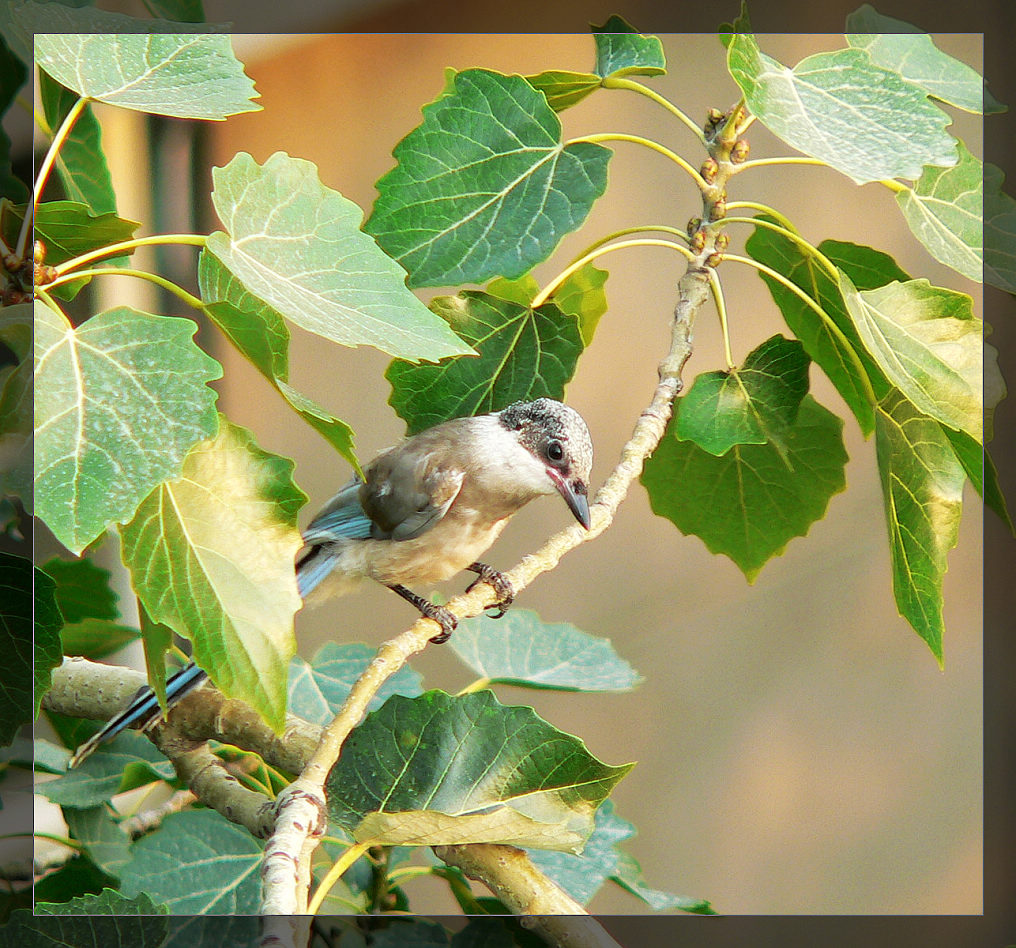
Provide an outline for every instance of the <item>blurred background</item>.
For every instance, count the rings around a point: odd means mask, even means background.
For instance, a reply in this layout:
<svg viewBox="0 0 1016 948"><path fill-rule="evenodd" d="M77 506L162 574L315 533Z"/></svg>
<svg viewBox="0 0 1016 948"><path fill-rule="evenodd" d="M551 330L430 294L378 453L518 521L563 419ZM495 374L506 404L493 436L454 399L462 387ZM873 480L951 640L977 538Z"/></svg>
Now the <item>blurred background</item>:
<svg viewBox="0 0 1016 948"><path fill-rule="evenodd" d="M532 705L553 725L580 736L605 763L639 762L613 794L619 815L635 822L640 834L626 843L652 886L709 900L723 914L979 914L983 890L982 624L983 536L979 499L968 489L959 539L945 581L945 669L895 610L874 447L846 417L847 491L832 498L827 516L765 567L752 587L735 566L654 514L637 484L607 534L573 552L520 596L517 605L608 638L646 680L631 694L596 696L498 688L503 702ZM420 122L420 108L442 92L445 68L485 67L506 72L591 68L595 49L584 27L610 15L572 4L554 16L571 16L560 34L397 32L399 10L411 25L420 5L366 4L344 8L332 34L235 35L234 47L260 92L263 111L203 125L97 107L123 216L154 223L154 232L211 231L219 226L210 207L211 169L244 150L261 163L279 149L317 164L322 181L369 211L396 142ZM567 400L587 418L595 443L594 488L605 479L654 387L684 258L644 247L603 257L609 308L567 391ZM753 170L733 180L728 198L760 201L781 210L814 244L827 237L886 249L910 274L970 293L983 316L981 288L934 262L911 236L888 190L874 184L861 188L829 169L790 166ZM232 420L253 429L261 446L296 459L295 480L310 497L301 526L350 474L347 465L207 326L199 339L225 366L219 405ZM364 461L402 436L405 426L387 404L386 356L374 350L335 347L292 327L291 383L353 426ZM597 236L637 223L683 225L700 207L689 179L646 148L615 144L608 190L587 221L534 275L544 284ZM667 75L647 81L697 120L738 100L715 33L666 34ZM413 613L387 590L365 586L357 595L297 617L300 653L308 658L327 640L380 642L408 626ZM688 131L643 97L603 90L561 115L566 138L607 130L655 138L698 164L702 157ZM756 273L730 262L721 267L735 360L786 327ZM487 559L504 570L569 521L563 503L533 503L514 520ZM686 380L724 365L717 320L709 307L700 314ZM786 63L844 44L840 35L759 35L762 50ZM472 679L449 649L432 648L414 663L429 686L455 692ZM186 316L176 301L151 298L141 281L105 280L99 307L123 304ZM194 289L194 250L172 247L173 252L137 260ZM939 47L982 70L982 37L952 33L935 36ZM641 913L642 904L615 887L607 887L591 903L597 914ZM456 910L442 886L419 885L412 906L421 914ZM981 154L981 119L954 111L953 132ZM757 124L749 132L753 158L791 153ZM812 394L838 415L848 411L822 374L812 368ZM653 29L653 17L630 3L622 12L640 29ZM429 29L455 29L439 4ZM739 252L750 229L731 227L732 251ZM1012 416L1003 401L995 430L1008 431ZM710 13L711 27L737 13L733 9ZM440 590L451 596L469 581L468 575ZM1004 458L999 461L1004 488L1013 480Z"/></svg>

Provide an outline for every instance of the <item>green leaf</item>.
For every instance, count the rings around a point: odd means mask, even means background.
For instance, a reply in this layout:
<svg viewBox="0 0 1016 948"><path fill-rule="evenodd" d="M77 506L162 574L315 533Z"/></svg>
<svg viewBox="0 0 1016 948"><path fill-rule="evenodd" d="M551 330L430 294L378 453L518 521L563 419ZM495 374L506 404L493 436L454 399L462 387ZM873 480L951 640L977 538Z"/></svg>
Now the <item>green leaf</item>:
<svg viewBox="0 0 1016 948"><path fill-rule="evenodd" d="M985 89L982 77L971 67L939 50L928 35L907 23L879 13L868 3L847 16L847 42L853 47L864 49L875 63L898 74L902 79L922 89L927 95L970 112L989 113L1006 111L1006 107L997 102Z"/></svg>
<svg viewBox="0 0 1016 948"><path fill-rule="evenodd" d="M840 271L844 300L864 344L888 379L923 412L983 442L983 375L986 368L983 359L983 323L972 315L972 299L964 293L932 286L926 279L897 283L859 292L845 272Z"/></svg>
<svg viewBox="0 0 1016 948"><path fill-rule="evenodd" d="M956 456L978 494L982 497L986 506L995 512L1012 533L1016 536L1016 529L1010 516L1005 499L998 481L997 471L990 455L984 447L967 434L945 426L941 426L942 431L949 441Z"/></svg>
<svg viewBox="0 0 1016 948"><path fill-rule="evenodd" d="M290 336L282 315L246 290L207 247L199 257L198 277L203 301L208 301L206 312L232 343L269 381L299 415L325 438L355 469L360 470L353 446L353 433L350 427L288 384L288 351Z"/></svg>
<svg viewBox="0 0 1016 948"><path fill-rule="evenodd" d="M897 177L917 179L925 165L951 166L956 163L955 141L946 130L950 118L926 98L925 94L890 71L873 64L865 51L850 48L809 56L791 70L760 51L753 35L740 33L734 36L728 49L728 69L745 96L748 107L772 132L796 149L824 161L859 184Z"/></svg>
<svg viewBox="0 0 1016 948"><path fill-rule="evenodd" d="M424 122L400 141L393 152L398 164L377 182L379 196L365 227L384 249L407 269L411 286L457 285L468 282L482 283L496 276L519 277L550 255L563 236L581 225L595 200L604 192L610 150L594 143L562 144L560 122L543 95L521 77L472 68L454 75L452 90L423 108Z"/></svg>
<svg viewBox="0 0 1016 948"><path fill-rule="evenodd" d="M21 726L33 720L43 696L49 688L51 670L61 662L59 632L62 621L56 603L54 583L47 575L34 568L28 559L0 551L0 641L5 657L4 687L0 689L0 747L9 744Z"/></svg>
<svg viewBox="0 0 1016 948"><path fill-rule="evenodd" d="M213 810L204 809L171 814L164 820L160 829L136 841L132 848L132 856L121 872L121 888L126 895L133 896L143 892L167 906L173 915L257 915L260 899L263 844L244 829L230 822Z"/></svg>
<svg viewBox="0 0 1016 948"><path fill-rule="evenodd" d="M448 355L465 354L471 351L405 287L405 272L360 230L362 212L358 206L319 181L314 164L277 151L262 167L248 154L240 152L223 168L213 169L213 204L227 231L210 234L207 247L251 295L300 327L346 346L371 345L394 356L435 361Z"/></svg>
<svg viewBox="0 0 1016 948"><path fill-rule="evenodd" d="M293 615L301 606L292 563L302 543L295 525L297 511L307 499L291 481L293 462L261 450L249 432L222 419L217 438L197 445L188 456L178 479L161 484L141 504L133 521L121 528L122 556L131 573L133 586L152 619L193 642L193 658L226 695L247 701L276 729L284 724L287 667L294 652Z"/></svg>
<svg viewBox="0 0 1016 948"><path fill-rule="evenodd" d="M340 710L357 678L368 667L377 650L360 643L344 643L328 642L318 650L310 663L296 655L290 663L288 690L290 712L311 722L322 726L330 722ZM377 710L393 693L413 698L422 693L421 675L405 665L386 681L371 700L368 710Z"/></svg>
<svg viewBox="0 0 1016 948"><path fill-rule="evenodd" d="M69 134L62 143L55 165L67 196L70 200L85 204L95 216L116 212L116 197L102 145L101 128L90 105L85 105ZM55 132L79 96L54 80L44 71L38 74L38 88L47 124Z"/></svg>
<svg viewBox="0 0 1016 948"><path fill-rule="evenodd" d="M690 441L712 454L722 457L733 445L771 443L782 452L785 432L794 424L801 402L808 390L808 369L810 361L801 342L776 335L765 341L747 356L741 368L699 374L682 400L676 435L681 441Z"/></svg>
<svg viewBox="0 0 1016 948"><path fill-rule="evenodd" d="M71 910L74 915L74 900L89 895L98 895L116 884L116 879L105 874L85 855L75 854L57 870L46 875L34 885L35 904L46 903L65 905L71 899ZM59 930L63 923L48 918L43 924L52 932L57 932L54 948L68 943L59 941ZM24 943L19 940L0 943L14 948ZM89 907L86 902L80 909L85 911ZM9 929L0 928L0 933L6 934ZM70 944L81 944L71 940Z"/></svg>
<svg viewBox="0 0 1016 948"><path fill-rule="evenodd" d="M170 781L176 778L172 765L152 744L147 738L135 731L125 731L102 746L75 768L54 779L40 784L37 791L54 803L67 808L89 809L105 803L120 792L158 780Z"/></svg>
<svg viewBox="0 0 1016 948"><path fill-rule="evenodd" d="M620 848L620 843L636 834L635 826L617 815L613 802L608 799L596 811L595 830L580 854L533 850L529 855L535 866L582 905L587 905L605 882L613 879L656 910L679 908L683 910L712 914L709 903L701 900L689 899L650 889L644 885L637 861Z"/></svg>
<svg viewBox="0 0 1016 948"><path fill-rule="evenodd" d="M134 948L162 948L169 931L166 907L158 905L147 895L141 892L136 899L130 899L110 888L105 888L98 894L85 894L67 901L54 902L36 901L33 910L23 910L13 913L7 931L6 944L44 948L48 946L130 946Z"/></svg>
<svg viewBox="0 0 1016 948"><path fill-rule="evenodd" d="M682 405L678 401L676 415L655 454L647 461L642 477L654 512L672 521L682 533L699 536L712 553L721 553L733 559L751 583L770 558L781 553L792 538L806 535L812 523L824 516L831 497L845 488L844 468L847 458L842 439L842 421L807 395L801 405L795 425L786 432L786 456L773 445L735 445L724 457L716 457L689 442L680 441L675 434Z"/></svg>
<svg viewBox="0 0 1016 948"><path fill-rule="evenodd" d="M118 877L120 869L128 861L130 854L130 839L117 822L115 822L109 809L105 804L90 808L67 808L63 813L71 836L81 842L92 861L110 876Z"/></svg>
<svg viewBox="0 0 1016 948"><path fill-rule="evenodd" d="M493 682L502 682L530 687L593 692L628 691L643 680L628 663L617 654L609 640L593 636L567 623L543 623L535 612L515 608L498 621L484 616L461 621L449 644L453 651L479 675Z"/></svg>
<svg viewBox="0 0 1016 948"><path fill-rule="evenodd" d="M874 387L881 378L881 373L865 349L847 311L838 283L810 252L803 250L797 242L767 228L759 227L746 241L745 248L751 257L783 274L820 305L829 320L823 319L798 296L768 275L760 274L789 327L802 343L807 353L825 373L854 414L866 437L874 430ZM909 278L889 256L871 248L844 242L824 241L818 250L866 289Z"/></svg>
<svg viewBox="0 0 1016 948"><path fill-rule="evenodd" d="M71 561L55 557L42 564L41 569L56 582L56 601L65 622L76 623L88 618L113 620L120 616L116 604L119 597L110 587L109 582L111 575L110 571L95 565L90 559L84 558Z"/></svg>
<svg viewBox="0 0 1016 948"><path fill-rule="evenodd" d="M166 655L174 645L174 636L172 628L163 623L153 620L145 606L144 602L138 599L138 609L148 682L153 691L160 706L164 711L168 710L166 694L166 685L168 674L166 663Z"/></svg>
<svg viewBox="0 0 1016 948"><path fill-rule="evenodd" d="M177 22L202 23L205 19L202 0L146 0L146 5L155 14Z"/></svg>
<svg viewBox="0 0 1016 948"><path fill-rule="evenodd" d="M957 143L959 162L951 168L927 167L912 189L908 187L896 193L896 199L911 230L932 256L972 280L981 283L983 258L982 183L982 166L961 141Z"/></svg>
<svg viewBox="0 0 1016 948"><path fill-rule="evenodd" d="M28 357L32 350L33 330L33 307L29 302L0 308L0 341L10 349L18 361L17 365L0 367L0 453L5 461L0 467L0 495L14 495L20 497L30 512L33 504L32 478L36 461L33 450L34 383L32 360Z"/></svg>
<svg viewBox="0 0 1016 948"><path fill-rule="evenodd" d="M600 77L638 75L659 75L666 72L666 62L661 41L655 36L640 34L619 15L612 15L601 27L592 26L597 53L595 71Z"/></svg>
<svg viewBox="0 0 1016 948"><path fill-rule="evenodd" d="M94 661L109 656L137 639L142 633L137 629L104 619L85 618L81 621L65 625L60 632L63 654L71 656L81 656Z"/></svg>
<svg viewBox="0 0 1016 948"><path fill-rule="evenodd" d="M112 105L144 112L182 118L223 120L230 115L258 110L262 107L251 100L256 97L253 82L244 74L243 66L233 55L229 37L221 34L180 34L178 24L176 33L129 34L107 35L76 33L47 33L36 38L35 61L49 75L77 94Z"/></svg>
<svg viewBox="0 0 1016 948"><path fill-rule="evenodd" d="M1005 176L999 167L987 162L983 167L984 221L983 227L984 251L984 282L998 287L1011 293L1016 293L1016 200L1001 190Z"/></svg>
<svg viewBox="0 0 1016 948"><path fill-rule="evenodd" d="M876 421L876 446L889 532L894 591L899 611L927 643L941 666L943 653L942 581L947 566L946 553L956 544L962 505L962 489L966 475L940 425L920 412L899 392L893 392L880 403Z"/></svg>
<svg viewBox="0 0 1016 948"><path fill-rule="evenodd" d="M114 212L94 216L86 204L61 200L40 204L35 217L35 239L43 242L46 248L46 264L56 265L78 256L114 243L131 239L140 223L120 218ZM10 246L15 243L24 217L25 206L9 207L4 215L4 236Z"/></svg>
<svg viewBox="0 0 1016 948"><path fill-rule="evenodd" d="M610 767L590 756L581 740L559 731L540 719L531 708L502 706L490 691L453 697L439 691L429 691L417 698L391 697L379 711L370 714L350 735L326 782L330 818L362 841L372 840L385 845L496 842L556 849L578 850L592 831L594 810L633 765Z"/></svg>
<svg viewBox="0 0 1016 948"><path fill-rule="evenodd" d="M544 93L549 105L555 112L559 112L578 103L601 86L601 77L596 74L567 71L554 70L526 76L526 81L537 90Z"/></svg>
<svg viewBox="0 0 1016 948"><path fill-rule="evenodd" d="M544 396L561 400L566 383L571 379L583 347L577 319L566 315L552 302L535 309L478 291L465 291L454 297L436 297L430 306L478 351L479 359L452 359L435 366L392 361L385 374L393 389L389 402L414 434L450 418L496 411L517 400L529 400Z"/></svg>
<svg viewBox="0 0 1016 948"><path fill-rule="evenodd" d="M191 320L150 315L125 306L101 313L75 329L61 314L37 302L35 350L35 511L68 549L78 554L112 523L130 520L144 496L163 479L177 475L190 446L216 432L215 393L205 383L221 376L221 366L197 348L192 339L197 327Z"/></svg>

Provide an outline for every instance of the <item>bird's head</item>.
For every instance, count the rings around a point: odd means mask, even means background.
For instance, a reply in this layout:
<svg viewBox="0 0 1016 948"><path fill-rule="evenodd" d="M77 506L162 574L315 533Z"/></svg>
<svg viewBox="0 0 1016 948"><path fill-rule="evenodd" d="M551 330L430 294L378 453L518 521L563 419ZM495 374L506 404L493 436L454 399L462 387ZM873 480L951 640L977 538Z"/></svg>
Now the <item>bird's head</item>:
<svg viewBox="0 0 1016 948"><path fill-rule="evenodd" d="M547 398L541 398L531 402L516 402L497 414L502 426L515 434L520 444L541 463L550 482L562 496L575 517L588 530L590 526L590 515L587 494L593 455L592 441L586 423L578 412L560 402Z"/></svg>

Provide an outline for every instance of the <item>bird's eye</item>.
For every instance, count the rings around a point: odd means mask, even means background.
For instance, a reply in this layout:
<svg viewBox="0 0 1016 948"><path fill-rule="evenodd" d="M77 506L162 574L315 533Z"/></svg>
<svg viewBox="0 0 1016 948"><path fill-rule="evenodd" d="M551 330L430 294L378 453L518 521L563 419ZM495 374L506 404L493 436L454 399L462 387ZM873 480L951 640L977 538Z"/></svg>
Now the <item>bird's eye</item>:
<svg viewBox="0 0 1016 948"><path fill-rule="evenodd" d="M558 462L564 458L564 449L561 443L556 440L551 440L547 446L547 456L551 461Z"/></svg>

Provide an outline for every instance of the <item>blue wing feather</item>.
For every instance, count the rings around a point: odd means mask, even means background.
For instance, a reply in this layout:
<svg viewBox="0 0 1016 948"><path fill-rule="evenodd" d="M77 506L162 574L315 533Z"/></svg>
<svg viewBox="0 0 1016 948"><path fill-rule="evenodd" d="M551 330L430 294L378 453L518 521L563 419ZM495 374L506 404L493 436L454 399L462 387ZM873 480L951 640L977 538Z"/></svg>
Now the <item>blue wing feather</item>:
<svg viewBox="0 0 1016 948"><path fill-rule="evenodd" d="M360 504L359 492L363 482L355 477L344 486L315 517L304 532L303 537L306 544L313 545L339 539L365 539L370 538L373 524Z"/></svg>

